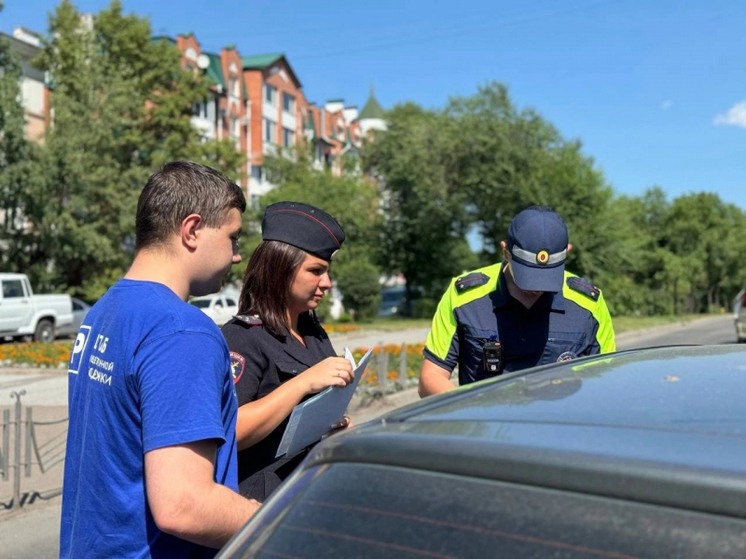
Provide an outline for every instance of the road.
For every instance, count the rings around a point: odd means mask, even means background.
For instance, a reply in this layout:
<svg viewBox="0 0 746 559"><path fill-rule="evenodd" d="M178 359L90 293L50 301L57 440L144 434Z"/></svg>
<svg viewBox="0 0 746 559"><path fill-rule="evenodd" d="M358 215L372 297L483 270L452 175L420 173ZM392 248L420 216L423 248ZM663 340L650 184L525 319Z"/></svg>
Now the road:
<svg viewBox="0 0 746 559"><path fill-rule="evenodd" d="M21 559L41 559L58 557L60 498L55 498L47 502L38 501L17 513L3 513L0 509L0 557L11 557ZM617 336L617 345L619 350L673 344L719 344L736 343L732 316L726 316L703 319L683 325L673 325L644 332L625 333ZM24 384L18 375L0 375L0 402L8 400L10 391L26 387L27 393L23 402L40 406L60 406L66 403L66 374L63 372L29 376ZM332 341L338 351L345 347L353 348L374 345L378 343L415 343L424 341L427 334L427 328L409 331L334 337ZM407 403L402 399L394 400L400 405ZM389 410L381 409L381 413Z"/></svg>

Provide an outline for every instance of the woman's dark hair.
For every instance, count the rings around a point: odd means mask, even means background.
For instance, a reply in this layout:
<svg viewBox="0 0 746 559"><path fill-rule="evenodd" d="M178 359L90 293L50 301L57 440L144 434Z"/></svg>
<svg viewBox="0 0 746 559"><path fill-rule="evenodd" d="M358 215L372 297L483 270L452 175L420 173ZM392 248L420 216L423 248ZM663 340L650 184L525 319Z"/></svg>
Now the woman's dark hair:
<svg viewBox="0 0 746 559"><path fill-rule="evenodd" d="M245 273L239 301L239 314L257 314L272 333L282 337L288 332L287 315L287 307L291 286L298 269L307 256L307 252L288 244L277 241L262 241L250 258Z"/></svg>

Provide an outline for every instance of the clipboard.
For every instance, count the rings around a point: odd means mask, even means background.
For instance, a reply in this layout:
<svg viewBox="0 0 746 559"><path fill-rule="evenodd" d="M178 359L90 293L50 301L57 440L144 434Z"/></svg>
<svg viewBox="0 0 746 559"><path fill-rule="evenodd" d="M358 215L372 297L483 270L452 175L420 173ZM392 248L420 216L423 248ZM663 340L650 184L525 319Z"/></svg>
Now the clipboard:
<svg viewBox="0 0 746 559"><path fill-rule="evenodd" d="M370 349L357 364L348 348L345 348L345 358L349 360L352 365L354 373L353 380L345 387L332 386L294 407L277 451L275 458L286 454L291 455L319 441L330 429L332 424L340 419L344 414L361 379L374 348Z"/></svg>

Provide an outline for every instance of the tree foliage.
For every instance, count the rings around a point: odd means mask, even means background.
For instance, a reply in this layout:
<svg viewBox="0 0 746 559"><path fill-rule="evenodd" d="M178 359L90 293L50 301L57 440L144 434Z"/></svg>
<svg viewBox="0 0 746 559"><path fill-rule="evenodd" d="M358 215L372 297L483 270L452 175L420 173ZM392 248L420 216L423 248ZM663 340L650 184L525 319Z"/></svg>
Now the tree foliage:
<svg viewBox="0 0 746 559"><path fill-rule="evenodd" d="M567 268L601 285L612 312L650 314L693 312L725 306L746 282L746 276L739 257L746 247L744 211L708 193L686 195L669 202L661 188L652 188L640 197L616 196L593 161L583 153L581 142L564 139L556 129L533 110L517 110L503 85L493 83L479 89L475 96L453 99L443 110L427 110L410 103L394 107L387 115L388 131L377 134L364 151L365 168L379 182L384 209L383 252L385 269L404 273L410 296L421 292L431 299L439 296L450 278L470 268L474 258L466 244L466 231L478 231L483 242L478 259L484 264L502 260L499 243L506 238L509 223L518 212L532 204L548 205L564 217L574 249L569 253Z"/></svg>
<svg viewBox="0 0 746 559"><path fill-rule="evenodd" d="M181 68L179 51L167 41L154 42L148 21L135 15L124 15L120 0L115 0L88 23L70 0L63 0L50 17L48 39L35 63L53 77L53 122L30 176L26 176L23 187L8 201L26 220L20 250L7 265L27 271L37 287L63 289L88 299L96 299L125 271L133 255L133 228L137 197L150 174L165 162L178 159L191 159L217 167L236 179L243 158L231 143L201 142L190 121L192 104L208 95L208 82L199 75Z"/></svg>
<svg viewBox="0 0 746 559"><path fill-rule="evenodd" d="M355 173L335 177L329 170L315 170L302 148L295 153L277 157L266 157L264 165L268 179L277 186L262 198L257 218L268 205L280 201L294 201L311 204L324 210L336 219L345 232L346 239L342 248L332 263L331 274L336 280L346 309L353 312L357 319L366 319L376 315L378 304L379 282L382 272L376 261L382 260L380 197L375 185L369 180Z"/></svg>
<svg viewBox="0 0 746 559"><path fill-rule="evenodd" d="M363 175L356 171L358 160L345 162L343 177L314 168L305 150L265 159L268 179L277 185L247 216L241 255L247 258L258 242L261 211L276 200L294 200L319 206L339 220L348 238L332 269L348 308L361 317L375 312L380 276L403 274L410 308L429 314L452 276L501 259L500 243L513 216L531 204L549 205L565 218L573 246L567 268L601 286L613 313L650 314L696 312L726 306L746 283L746 269L740 261L746 250L746 214L710 192L690 193L670 201L660 187L649 188L642 196L617 196L579 140L567 139L535 110L517 108L503 85L490 82L471 96L454 98L442 109L427 109L410 102L395 106L387 113L388 128L367 141L361 156ZM62 0L50 17L47 38L36 65L51 75L53 122L42 146L24 139L24 116L19 93L21 68L6 42L0 41L0 271L26 271L37 288L64 290L91 300L100 296L126 269L133 255L135 204L149 174L168 160L191 159L216 167L237 180L246 158L230 140L201 143L190 121L192 104L208 96L209 85L200 74L182 69L180 52L168 41L153 41L148 20L124 13L118 0L87 21L69 0Z"/></svg>

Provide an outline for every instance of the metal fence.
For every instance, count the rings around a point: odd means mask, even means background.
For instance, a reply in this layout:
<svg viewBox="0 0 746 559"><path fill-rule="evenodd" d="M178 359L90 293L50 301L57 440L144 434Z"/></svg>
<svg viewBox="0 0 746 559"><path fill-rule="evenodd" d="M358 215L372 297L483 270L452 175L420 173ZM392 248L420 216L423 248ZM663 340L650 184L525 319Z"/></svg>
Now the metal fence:
<svg viewBox="0 0 746 559"><path fill-rule="evenodd" d="M15 399L14 410L3 410L0 445L0 481L5 482L13 475L13 493L12 500L7 508L18 508L33 501L36 497L49 498L61 494L61 487L46 491L43 495L35 492L22 493L22 476L28 478L32 477L34 465L42 475L64 461L67 429L63 430L41 442L37 434L37 428L68 423L68 417L51 421L35 421L33 417L34 409L30 406L23 407L21 399L27 391L21 390L10 394ZM372 400L415 385L422 362L421 345L408 345L394 346L381 343L376 349L367 367L365 375L358 390L363 399Z"/></svg>
<svg viewBox="0 0 746 559"><path fill-rule="evenodd" d="M51 421L33 421L33 407L27 406L24 411L21 398L26 394L25 390L11 392L11 398L15 398L13 413L11 418L11 410L4 410L2 421L2 437L0 449L0 481L8 481L12 469L13 481L13 491L12 500L6 508L15 509L32 502L37 496L46 499L61 494L61 487L46 491L42 494L29 491L22 494L21 484L22 470L24 478L30 478L33 473L33 467L37 466L42 475L64 461L67 430L62 430L40 443L36 428L63 424L68 421L68 417ZM11 434L13 443L13 451L11 460Z"/></svg>
<svg viewBox="0 0 746 559"><path fill-rule="evenodd" d="M403 345L399 346L380 343L376 348L361 380L362 390L358 388L359 393L364 398L375 399L417 385L423 359L422 352L422 344ZM359 353L362 350L355 350Z"/></svg>

